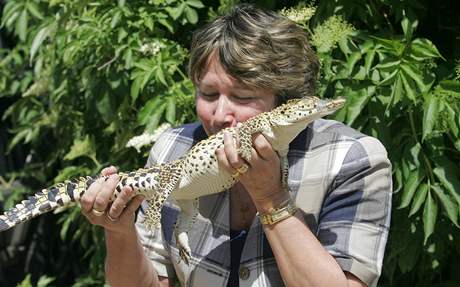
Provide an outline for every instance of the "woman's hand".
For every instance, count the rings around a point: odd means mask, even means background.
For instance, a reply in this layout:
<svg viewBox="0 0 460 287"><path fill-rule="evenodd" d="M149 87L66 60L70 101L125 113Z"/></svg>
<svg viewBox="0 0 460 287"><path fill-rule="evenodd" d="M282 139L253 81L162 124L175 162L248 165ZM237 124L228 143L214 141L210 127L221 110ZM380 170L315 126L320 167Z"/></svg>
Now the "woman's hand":
<svg viewBox="0 0 460 287"><path fill-rule="evenodd" d="M251 153L251 158L248 163L237 154L237 144L229 133L224 133L224 148L216 150L216 156L219 162L229 173L234 174L239 170L244 170L245 163L248 167L247 172L239 173L238 180L245 188L250 195L258 211L264 213L269 211L283 202L289 197L288 191L283 189L281 182L281 177L280 160L278 155L266 138L261 134L257 134L253 139L253 147Z"/></svg>
<svg viewBox="0 0 460 287"><path fill-rule="evenodd" d="M143 200L142 196L134 196L134 190L129 187L124 187L121 192L112 203L109 202L114 192L119 179L116 168L112 166L103 169L100 176L109 176L106 180L102 177L95 181L82 196L81 201L81 212L92 224L104 227L107 231L111 231L122 234L133 231L134 226L135 212Z"/></svg>

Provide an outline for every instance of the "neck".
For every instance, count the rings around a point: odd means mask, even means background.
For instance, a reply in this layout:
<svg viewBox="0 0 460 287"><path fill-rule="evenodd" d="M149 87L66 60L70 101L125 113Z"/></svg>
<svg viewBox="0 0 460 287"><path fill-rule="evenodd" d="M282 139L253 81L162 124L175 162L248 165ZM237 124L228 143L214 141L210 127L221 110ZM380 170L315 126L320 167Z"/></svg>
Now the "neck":
<svg viewBox="0 0 460 287"><path fill-rule="evenodd" d="M231 229L236 230L248 230L251 225L256 213L256 209L254 204L253 204L252 200L247 192L241 184L237 183L231 188L230 199L230 219Z"/></svg>

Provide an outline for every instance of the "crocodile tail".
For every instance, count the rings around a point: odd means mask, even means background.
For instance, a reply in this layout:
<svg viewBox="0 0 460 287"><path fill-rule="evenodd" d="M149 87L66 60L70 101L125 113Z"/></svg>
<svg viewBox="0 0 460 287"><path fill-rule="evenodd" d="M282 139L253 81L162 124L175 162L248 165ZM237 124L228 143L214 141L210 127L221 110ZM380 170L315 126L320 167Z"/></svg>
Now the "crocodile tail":
<svg viewBox="0 0 460 287"><path fill-rule="evenodd" d="M14 207L4 212L4 214L0 215L0 232L7 230L21 223L58 208L67 206L72 202L78 201L89 185L94 182L94 179L90 177L80 177L57 184L49 188L43 190L29 197Z"/></svg>

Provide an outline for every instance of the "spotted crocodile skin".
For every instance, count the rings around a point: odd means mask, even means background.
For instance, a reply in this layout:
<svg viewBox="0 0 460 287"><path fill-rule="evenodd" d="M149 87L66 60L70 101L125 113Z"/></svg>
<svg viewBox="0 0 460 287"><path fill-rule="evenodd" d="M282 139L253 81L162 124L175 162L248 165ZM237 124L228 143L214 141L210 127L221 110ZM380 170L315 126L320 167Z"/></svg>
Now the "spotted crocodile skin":
<svg viewBox="0 0 460 287"><path fill-rule="evenodd" d="M126 173L119 173L120 179L113 197L112 202L124 186L132 186L136 191L135 195L140 194L145 195L149 207L146 212L146 223L151 229L159 226L161 209L165 200L170 196L177 201L182 210L176 224L176 240L180 250L182 259L187 263L190 257L190 248L188 244L187 232L193 225L194 221L198 215L198 197L224 191L233 185L238 180L225 170L219 167L215 154L216 149L222 147L224 131L229 132L234 138L238 138L240 145L237 152L246 160L250 160L253 134L259 133L263 134L282 158L287 155L289 144L311 121L332 113L344 105L345 99L324 100L313 97L291 100L269 112L261 113L242 123L237 127L227 128L194 145L190 151L177 160L167 163ZM79 202L82 195L96 179L88 176L65 181L43 190L23 201L0 216L0 232L11 228L20 223L60 207L66 207L72 202ZM283 181L287 176L287 170L283 170Z"/></svg>

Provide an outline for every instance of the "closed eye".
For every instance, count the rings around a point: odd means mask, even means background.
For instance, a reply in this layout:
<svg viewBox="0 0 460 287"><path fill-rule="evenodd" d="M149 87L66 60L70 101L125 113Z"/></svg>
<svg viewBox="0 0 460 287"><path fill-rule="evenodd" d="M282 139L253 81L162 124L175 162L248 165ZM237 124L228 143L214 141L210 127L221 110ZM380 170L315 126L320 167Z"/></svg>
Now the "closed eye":
<svg viewBox="0 0 460 287"><path fill-rule="evenodd" d="M206 99L211 99L216 97L220 95L217 93L205 93L201 91L199 91L199 94L203 97L208 98Z"/></svg>

